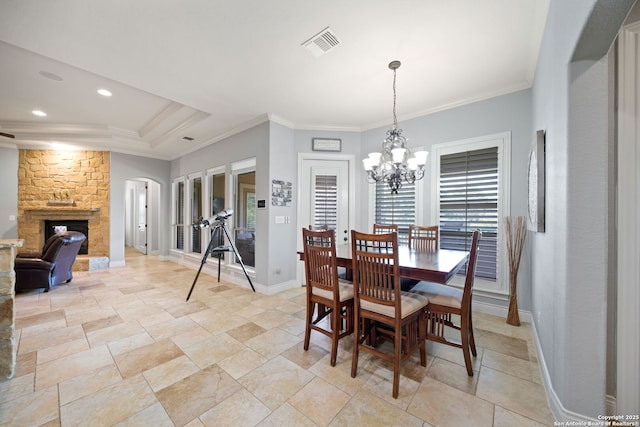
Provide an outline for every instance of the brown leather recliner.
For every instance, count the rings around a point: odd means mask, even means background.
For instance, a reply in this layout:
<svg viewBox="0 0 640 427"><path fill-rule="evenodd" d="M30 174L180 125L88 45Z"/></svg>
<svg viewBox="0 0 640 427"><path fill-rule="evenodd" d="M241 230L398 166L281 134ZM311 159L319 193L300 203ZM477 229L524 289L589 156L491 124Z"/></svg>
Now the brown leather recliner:
<svg viewBox="0 0 640 427"><path fill-rule="evenodd" d="M15 287L16 292L26 290L44 288L46 293L53 286L72 281L72 267L81 246L86 237L83 233L75 231L59 232L47 239L41 253L31 252L20 253L16 256L14 269L16 274Z"/></svg>

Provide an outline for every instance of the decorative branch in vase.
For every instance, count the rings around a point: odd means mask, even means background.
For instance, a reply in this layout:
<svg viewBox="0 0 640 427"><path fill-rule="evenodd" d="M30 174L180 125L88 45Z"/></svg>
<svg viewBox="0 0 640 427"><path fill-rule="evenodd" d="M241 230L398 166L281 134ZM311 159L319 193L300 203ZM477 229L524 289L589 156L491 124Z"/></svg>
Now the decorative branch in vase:
<svg viewBox="0 0 640 427"><path fill-rule="evenodd" d="M519 314L517 304L517 278L520 261L526 238L527 231L526 218L523 216L510 217L509 215L505 219L505 226L509 264L510 294L510 300L507 321L509 325L520 326Z"/></svg>

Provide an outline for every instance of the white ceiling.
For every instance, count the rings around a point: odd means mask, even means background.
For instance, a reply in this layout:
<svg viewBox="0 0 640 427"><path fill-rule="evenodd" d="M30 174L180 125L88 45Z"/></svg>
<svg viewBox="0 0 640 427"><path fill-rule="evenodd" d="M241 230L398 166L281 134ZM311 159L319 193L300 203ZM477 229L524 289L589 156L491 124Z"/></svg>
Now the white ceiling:
<svg viewBox="0 0 640 427"><path fill-rule="evenodd" d="M172 160L269 118L295 129L336 130L366 130L392 123L392 74L387 65L393 59L403 62L397 73L397 111L399 121L530 87L533 80L549 0L326 0L321 2L304 0L114 0L108 1L90 0L1 0L0 13L0 131L15 135L15 139L0 137L0 145L42 149L57 141L90 149L104 149ZM341 42L322 56L314 56L301 44L328 26ZM114 94L109 98L100 97L95 90L105 87ZM49 114L41 119L30 113L37 108ZM63 81L43 77L40 72L57 74ZM194 141L183 141L184 136L194 137Z"/></svg>

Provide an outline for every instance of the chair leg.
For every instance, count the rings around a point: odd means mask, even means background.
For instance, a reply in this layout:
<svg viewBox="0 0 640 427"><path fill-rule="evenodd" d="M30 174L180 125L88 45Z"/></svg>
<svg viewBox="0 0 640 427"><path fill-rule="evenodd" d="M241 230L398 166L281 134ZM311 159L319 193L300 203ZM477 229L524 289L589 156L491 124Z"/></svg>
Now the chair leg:
<svg viewBox="0 0 640 427"><path fill-rule="evenodd" d="M304 350L307 351L309 347L311 329L311 325L313 320L313 315L315 303L309 301L307 304L307 311L306 318L305 333L304 346Z"/></svg>
<svg viewBox="0 0 640 427"><path fill-rule="evenodd" d="M355 379L357 372L357 368L358 362L360 334L361 319L357 315L358 314L357 310L354 310L354 314L358 317L356 317L354 323L354 341L352 358L352 362L351 377Z"/></svg>
<svg viewBox="0 0 640 427"><path fill-rule="evenodd" d="M476 356L477 358L477 352L475 343L474 334L471 310L469 313L469 326L468 324L469 330L470 344L471 352L475 358Z"/></svg>
<svg viewBox="0 0 640 427"><path fill-rule="evenodd" d="M420 314L418 319L419 325L419 329L418 333L419 333L418 339L420 340L420 356L421 366L426 367L426 334L427 329L426 322L427 324L426 317L426 310Z"/></svg>
<svg viewBox="0 0 640 427"><path fill-rule="evenodd" d="M399 393L400 365L401 350L402 342L402 326L400 329L395 331L394 336L394 361L393 359L394 373L393 382L392 397L396 400Z"/></svg>
<svg viewBox="0 0 640 427"><path fill-rule="evenodd" d="M470 340L469 331L469 325L468 320L465 316L461 316L461 320L460 324L461 328L460 332L461 334L462 348L467 372L469 376L473 376L473 368L471 360L470 349L470 345L469 338Z"/></svg>
<svg viewBox="0 0 640 427"><path fill-rule="evenodd" d="M340 308L334 307L331 314L332 324L331 330L332 332L332 341L331 356L330 363L332 367L336 365L338 342L338 338L341 330L341 325Z"/></svg>

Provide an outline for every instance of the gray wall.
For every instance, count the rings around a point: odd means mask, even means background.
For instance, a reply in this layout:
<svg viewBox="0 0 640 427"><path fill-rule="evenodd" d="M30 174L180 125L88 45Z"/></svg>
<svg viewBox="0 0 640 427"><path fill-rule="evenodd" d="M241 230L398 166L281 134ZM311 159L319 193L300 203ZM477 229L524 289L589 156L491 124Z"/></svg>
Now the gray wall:
<svg viewBox="0 0 640 427"><path fill-rule="evenodd" d="M125 261L124 255L125 241L126 211L125 207L126 199L126 181L130 179L142 178L149 179L158 183L160 188L159 194L160 214L157 219L159 234L157 239L158 251L161 256L168 255L170 228L170 205L171 201L170 172L170 164L168 161L111 152L110 200L110 266L123 266Z"/></svg>
<svg viewBox="0 0 640 427"><path fill-rule="evenodd" d="M270 138L270 122L265 122L182 157L171 162L171 180L178 177L220 166L227 166L228 173L230 163L256 157L256 200L265 199L270 203L271 187L271 180L269 169L270 154L269 150ZM257 282L263 285L268 285L271 278L268 268L270 245L276 245L276 242L269 242L270 209L258 209L256 213L256 245L255 249L256 261L255 269ZM166 227L167 232L170 233L170 228ZM276 131L276 136L281 134ZM232 202L228 201L228 205Z"/></svg>
<svg viewBox="0 0 640 427"><path fill-rule="evenodd" d="M533 315L552 388L559 401L552 409L558 418L568 411L595 417L605 413L605 400L607 331L606 327L608 242L608 227L612 210L608 193L612 185L609 159L613 144L611 126L613 91L609 58L605 56L618 31L621 20L633 1L568 1L551 0L533 91L533 123L535 128L546 129L547 184L546 189L546 232L532 235L533 270L532 279Z"/></svg>
<svg viewBox="0 0 640 427"><path fill-rule="evenodd" d="M8 148L0 147L0 180L2 191L2 197L0 197L0 239L15 239L18 237L17 228L18 182L18 150L14 148ZM17 218L10 221L9 216L13 216Z"/></svg>
<svg viewBox="0 0 640 427"><path fill-rule="evenodd" d="M535 137L535 131L531 123L531 90L524 90L398 123L411 148L422 146L426 150L431 152L431 145L504 132L511 132L511 215L527 215L527 170L528 154ZM519 272L518 291L519 309L531 310L530 251L524 251ZM363 132L361 152L379 151L388 128L384 127ZM431 172L433 158L428 158L428 169L424 184L423 212L431 212ZM359 205L363 206L361 223L367 224L368 191L361 191ZM488 301L493 304L506 306L509 301L503 300L482 298L474 296L474 298ZM364 189L368 185L360 162L358 175Z"/></svg>

